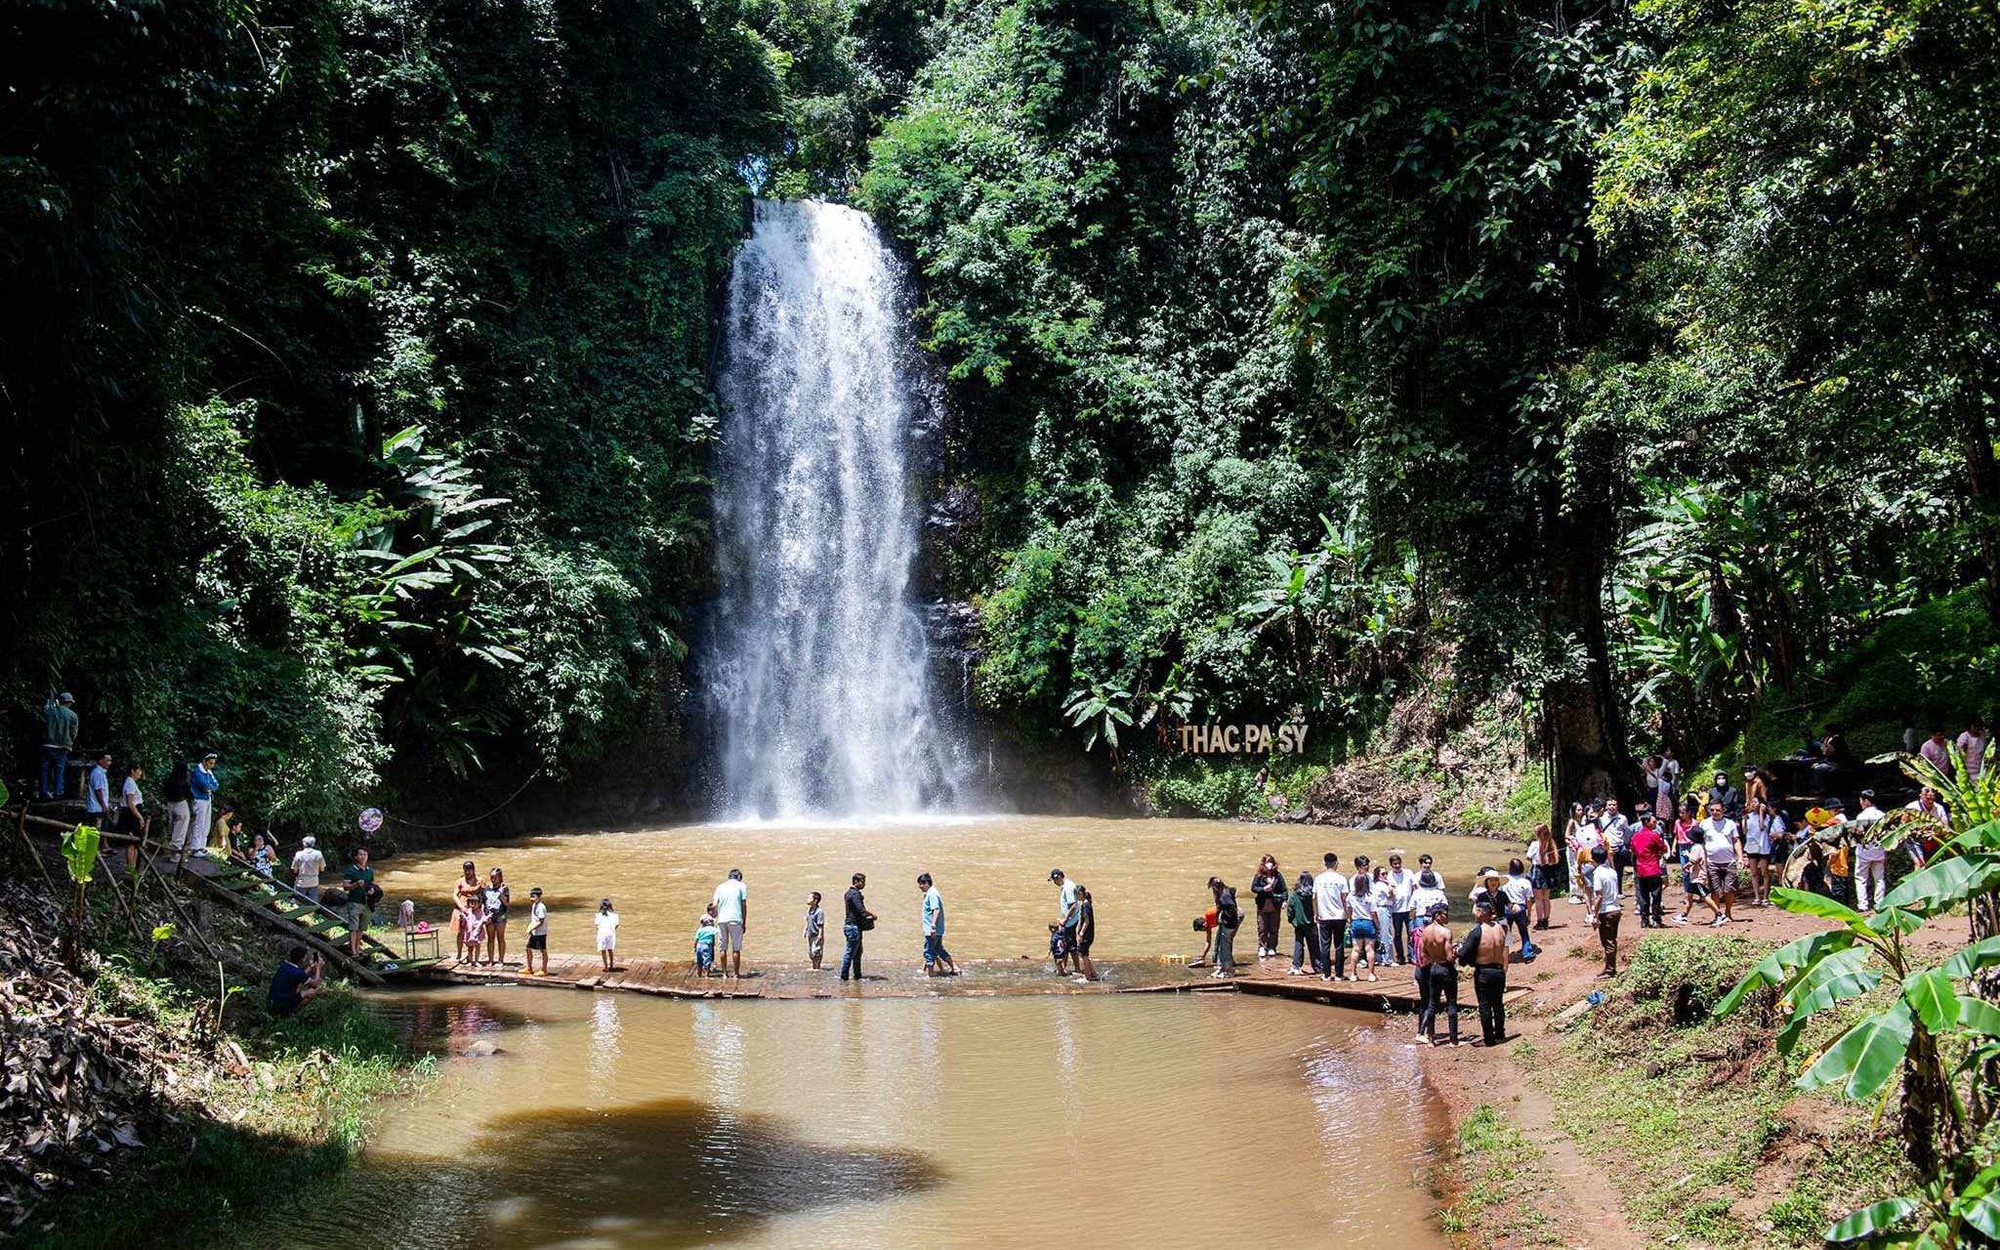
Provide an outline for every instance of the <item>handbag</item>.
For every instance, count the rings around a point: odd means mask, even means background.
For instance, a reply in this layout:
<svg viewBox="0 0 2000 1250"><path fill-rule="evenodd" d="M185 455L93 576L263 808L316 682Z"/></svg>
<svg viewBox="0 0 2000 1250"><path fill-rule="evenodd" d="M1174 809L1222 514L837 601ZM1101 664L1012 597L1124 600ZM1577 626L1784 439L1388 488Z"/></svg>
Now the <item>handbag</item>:
<svg viewBox="0 0 2000 1250"><path fill-rule="evenodd" d="M875 926L875 917L871 914L864 913L858 919L857 927L859 931L864 932L872 931Z"/></svg>

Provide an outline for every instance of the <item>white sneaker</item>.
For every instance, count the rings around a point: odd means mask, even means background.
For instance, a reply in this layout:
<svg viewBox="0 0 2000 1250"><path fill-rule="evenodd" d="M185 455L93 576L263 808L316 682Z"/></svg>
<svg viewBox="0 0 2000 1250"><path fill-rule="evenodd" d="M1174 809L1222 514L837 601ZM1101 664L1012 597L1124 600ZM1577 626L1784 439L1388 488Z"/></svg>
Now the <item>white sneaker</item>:
<svg viewBox="0 0 2000 1250"><path fill-rule="evenodd" d="M1711 927L1720 927L1725 926L1730 922L1727 916L1718 916L1708 924Z"/></svg>
<svg viewBox="0 0 2000 1250"><path fill-rule="evenodd" d="M1677 914L1672 919L1673 923L1677 925L1686 926L1689 922L1686 916Z"/></svg>
<svg viewBox="0 0 2000 1250"><path fill-rule="evenodd" d="M1287 976L1303 976L1308 974L1304 968L1300 967L1293 967L1288 969Z"/></svg>

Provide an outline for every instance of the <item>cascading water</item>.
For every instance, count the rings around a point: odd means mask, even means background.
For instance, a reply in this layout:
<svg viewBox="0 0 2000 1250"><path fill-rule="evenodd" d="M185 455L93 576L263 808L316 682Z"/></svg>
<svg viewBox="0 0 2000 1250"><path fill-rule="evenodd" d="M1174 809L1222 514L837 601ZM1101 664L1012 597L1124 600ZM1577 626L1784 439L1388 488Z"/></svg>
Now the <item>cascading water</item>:
<svg viewBox="0 0 2000 1250"><path fill-rule="evenodd" d="M730 817L868 816L954 808L961 798L959 750L946 719L933 713L924 630L908 588L918 539L906 457L913 396L897 272L870 219L850 208L815 202L758 202L753 231L733 261L718 387L725 410L715 495L720 592L709 687L718 724L723 814Z"/></svg>

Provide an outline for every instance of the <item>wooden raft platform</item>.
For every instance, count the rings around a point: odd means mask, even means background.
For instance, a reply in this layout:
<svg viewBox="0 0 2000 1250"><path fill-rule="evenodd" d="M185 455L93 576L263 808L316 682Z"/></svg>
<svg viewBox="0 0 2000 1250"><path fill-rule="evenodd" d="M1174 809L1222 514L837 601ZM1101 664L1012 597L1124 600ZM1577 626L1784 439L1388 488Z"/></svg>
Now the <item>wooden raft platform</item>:
<svg viewBox="0 0 2000 1250"><path fill-rule="evenodd" d="M550 953L548 976L526 974L516 961L500 967L443 961L424 970L419 980L430 984L499 985L633 993L680 999L790 999L996 997L1088 994L1245 993L1377 1013L1414 1013L1419 1003L1408 968L1386 969L1378 982L1324 982L1315 977L1286 977L1281 961L1267 961L1266 968L1227 979L1212 979L1206 970L1161 960L1100 961L1101 981L1087 984L1052 974L1045 963L1026 961L961 961L962 976L928 979L915 961L868 961L864 981L841 983L833 965L816 972L805 964L752 965L740 981L698 975L689 961L622 959L614 972L605 973L597 956ZM1460 1009L1474 1009L1469 980L1461 979ZM1508 989L1509 1002L1528 993L1523 985Z"/></svg>

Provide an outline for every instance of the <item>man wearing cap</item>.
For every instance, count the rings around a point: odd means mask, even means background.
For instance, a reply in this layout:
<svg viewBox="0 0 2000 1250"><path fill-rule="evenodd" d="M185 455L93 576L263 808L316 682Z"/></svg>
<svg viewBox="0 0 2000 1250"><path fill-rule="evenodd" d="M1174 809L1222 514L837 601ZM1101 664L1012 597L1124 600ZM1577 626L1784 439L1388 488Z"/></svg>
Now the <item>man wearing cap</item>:
<svg viewBox="0 0 2000 1250"><path fill-rule="evenodd" d="M1481 1023L1484 1046L1492 1047L1501 1044L1506 1037L1504 1000L1507 951L1506 929L1498 922L1493 899L1489 897L1475 902L1476 922L1468 931L1457 952L1459 964L1473 967L1475 992Z"/></svg>
<svg viewBox="0 0 2000 1250"><path fill-rule="evenodd" d="M212 826L212 802L220 785L213 770L219 756L211 750L190 768L189 783L191 798L191 823L187 850L192 854L200 854L206 847Z"/></svg>
<svg viewBox="0 0 2000 1250"><path fill-rule="evenodd" d="M70 692L62 692L47 700L43 708L45 727L38 782L38 797L46 801L65 798L68 756L75 746L79 725L79 718L73 709L74 699Z"/></svg>
<svg viewBox="0 0 2000 1250"><path fill-rule="evenodd" d="M1864 789L1859 794L1860 809L1849 823L1849 835L1855 848L1855 885L1857 902L1864 913L1873 914L1885 890L1887 852L1883 845L1883 830L1881 824L1886 814L1877 806L1875 792L1871 789Z"/></svg>
<svg viewBox="0 0 2000 1250"><path fill-rule="evenodd" d="M1059 898L1055 968L1055 974L1060 975L1065 973L1075 955L1076 929L1081 916L1075 885L1068 881L1062 869L1051 869L1048 880L1058 888ZM1081 960L1076 960L1077 973L1081 975Z"/></svg>
<svg viewBox="0 0 2000 1250"><path fill-rule="evenodd" d="M309 835L302 839L301 849L293 857L291 865L294 875L294 888L315 902L321 901L320 875L326 866L324 855L316 848L316 839Z"/></svg>

